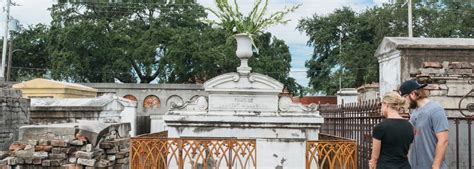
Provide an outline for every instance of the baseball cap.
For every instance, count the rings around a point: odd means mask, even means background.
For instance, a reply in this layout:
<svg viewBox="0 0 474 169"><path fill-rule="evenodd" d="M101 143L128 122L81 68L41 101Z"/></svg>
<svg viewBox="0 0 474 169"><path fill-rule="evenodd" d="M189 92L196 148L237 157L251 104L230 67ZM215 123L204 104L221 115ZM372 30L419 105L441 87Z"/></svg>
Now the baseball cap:
<svg viewBox="0 0 474 169"><path fill-rule="evenodd" d="M416 80L408 80L404 82L403 82L400 87L399 90L401 96L407 95L408 94L415 90L417 90L425 87L427 84L420 85Z"/></svg>

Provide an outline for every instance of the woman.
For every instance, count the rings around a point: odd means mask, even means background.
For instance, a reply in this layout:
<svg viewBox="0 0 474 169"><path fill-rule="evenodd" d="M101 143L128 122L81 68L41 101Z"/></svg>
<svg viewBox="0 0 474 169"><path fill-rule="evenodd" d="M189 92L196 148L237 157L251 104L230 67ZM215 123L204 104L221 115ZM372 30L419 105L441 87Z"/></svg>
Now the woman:
<svg viewBox="0 0 474 169"><path fill-rule="evenodd" d="M403 112L408 112L408 108L409 104L407 100L403 98L396 92L387 92L382 100L381 111L386 119L377 125L375 127L373 131L373 144L371 160L369 162L370 169L411 169L407 156L409 147L413 140L414 136L414 131L412 126L407 119L403 119L399 114Z"/></svg>

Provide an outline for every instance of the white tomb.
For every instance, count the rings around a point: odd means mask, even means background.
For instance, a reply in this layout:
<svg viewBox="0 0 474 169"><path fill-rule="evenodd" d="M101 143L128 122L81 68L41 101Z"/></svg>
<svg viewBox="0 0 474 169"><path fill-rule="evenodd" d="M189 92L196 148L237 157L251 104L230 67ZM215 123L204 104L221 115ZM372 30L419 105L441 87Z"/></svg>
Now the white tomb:
<svg viewBox="0 0 474 169"><path fill-rule="evenodd" d="M320 127L324 120L317 111L317 105L306 106L293 103L289 96L280 96L283 89L283 84L268 76L256 73L249 73L250 68L244 63L238 68L239 72L229 73L218 76L204 83L205 91L209 93L208 97L203 96L195 97L189 101L185 101L177 99L173 101L171 110L164 115L165 129L168 130L168 137L173 138L195 137L208 138L217 138L228 137L240 139L256 139L257 165L258 169L275 168L305 168L306 140L317 140Z"/></svg>

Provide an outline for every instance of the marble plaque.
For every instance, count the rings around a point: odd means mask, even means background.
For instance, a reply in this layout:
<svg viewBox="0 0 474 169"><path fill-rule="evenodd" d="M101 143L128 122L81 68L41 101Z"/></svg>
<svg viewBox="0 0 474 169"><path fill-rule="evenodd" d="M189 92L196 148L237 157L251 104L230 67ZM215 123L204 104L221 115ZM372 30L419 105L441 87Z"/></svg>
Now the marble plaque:
<svg viewBox="0 0 474 169"><path fill-rule="evenodd" d="M209 110L212 111L278 111L278 96L266 95L231 95L217 94L213 94L209 96Z"/></svg>

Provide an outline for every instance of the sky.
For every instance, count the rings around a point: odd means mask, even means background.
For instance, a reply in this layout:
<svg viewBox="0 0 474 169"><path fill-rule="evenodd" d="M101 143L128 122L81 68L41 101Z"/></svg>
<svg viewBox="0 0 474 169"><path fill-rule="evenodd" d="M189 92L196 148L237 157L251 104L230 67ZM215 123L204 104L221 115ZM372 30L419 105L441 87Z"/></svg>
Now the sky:
<svg viewBox="0 0 474 169"><path fill-rule="evenodd" d="M306 76L306 69L304 65L305 61L311 58L313 48L306 45L309 38L303 33L299 32L296 28L299 19L312 17L314 14L323 15L331 13L335 9L347 6L357 11L360 11L366 8L381 4L389 0L270 0L269 7L269 13L283 9L287 6L298 4L303 4L294 12L289 14L286 18L292 20L285 25L276 25L265 30L270 32L276 37L285 41L289 47L290 52L292 56L292 66L290 76L295 78L298 83L304 86L308 86L309 79ZM10 8L11 16L19 21L24 26L41 23L48 24L51 20L50 13L47 9L57 0L13 0L11 1L20 6L13 6ZM250 9L253 4L254 0L238 0L242 13L246 14ZM202 5L213 9L215 5L214 0L196 0ZM211 20L216 17L210 16ZM6 0L2 0L4 4Z"/></svg>

